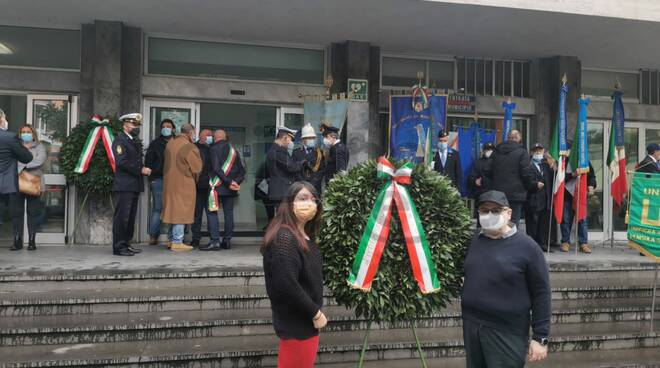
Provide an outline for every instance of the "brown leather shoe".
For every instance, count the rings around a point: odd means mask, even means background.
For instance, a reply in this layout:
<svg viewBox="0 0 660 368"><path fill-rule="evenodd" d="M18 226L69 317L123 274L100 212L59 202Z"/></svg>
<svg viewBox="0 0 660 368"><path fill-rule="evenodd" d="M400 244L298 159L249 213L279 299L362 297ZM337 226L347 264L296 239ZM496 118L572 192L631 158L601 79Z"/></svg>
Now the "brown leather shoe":
<svg viewBox="0 0 660 368"><path fill-rule="evenodd" d="M568 252L570 248L570 244L565 242L561 244L560 247L561 252Z"/></svg>
<svg viewBox="0 0 660 368"><path fill-rule="evenodd" d="M580 251L584 253L591 253L591 251L587 243L585 243L580 245Z"/></svg>
<svg viewBox="0 0 660 368"><path fill-rule="evenodd" d="M149 245L157 245L159 244L158 237L159 236L150 236Z"/></svg>

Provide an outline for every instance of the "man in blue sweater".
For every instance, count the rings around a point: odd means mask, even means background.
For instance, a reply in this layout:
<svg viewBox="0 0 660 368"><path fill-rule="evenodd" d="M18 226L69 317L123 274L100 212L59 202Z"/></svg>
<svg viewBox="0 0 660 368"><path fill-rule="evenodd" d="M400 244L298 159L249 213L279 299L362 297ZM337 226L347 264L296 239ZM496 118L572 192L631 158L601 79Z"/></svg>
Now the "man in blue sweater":
<svg viewBox="0 0 660 368"><path fill-rule="evenodd" d="M551 297L548 268L542 252L534 240L518 230L511 222L512 212L504 192L489 191L480 195L478 203L479 221L482 227L470 244L464 265L464 283L462 293L463 332L466 354L466 364L467 368L524 367L526 358L531 362L546 359L551 313ZM530 324L533 332L531 342L529 336Z"/></svg>

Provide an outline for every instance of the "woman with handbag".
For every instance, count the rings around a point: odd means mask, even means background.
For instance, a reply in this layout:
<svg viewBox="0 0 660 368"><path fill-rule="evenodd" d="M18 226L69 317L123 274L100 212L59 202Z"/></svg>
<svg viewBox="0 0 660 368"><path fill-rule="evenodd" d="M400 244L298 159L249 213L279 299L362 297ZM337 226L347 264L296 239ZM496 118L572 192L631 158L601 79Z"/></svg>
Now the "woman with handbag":
<svg viewBox="0 0 660 368"><path fill-rule="evenodd" d="M35 239L36 233L37 221L42 211L42 204L40 198L45 186L42 168L46 160L47 156L45 146L38 141L37 133L31 125L24 125L20 130L19 135L23 145L31 152L33 159L26 164L18 162L19 188L19 192L10 194L10 203L14 236L14 243L10 250L22 250L23 242L24 216L24 210L27 206L27 219L29 240L28 245L28 250L36 250L36 244Z"/></svg>

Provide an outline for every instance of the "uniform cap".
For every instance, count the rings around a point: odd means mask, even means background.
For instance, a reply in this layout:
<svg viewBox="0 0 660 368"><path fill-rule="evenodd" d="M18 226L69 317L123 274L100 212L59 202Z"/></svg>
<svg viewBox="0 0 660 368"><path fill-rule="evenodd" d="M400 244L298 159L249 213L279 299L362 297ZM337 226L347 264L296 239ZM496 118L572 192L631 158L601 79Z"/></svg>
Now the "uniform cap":
<svg viewBox="0 0 660 368"><path fill-rule="evenodd" d="M133 123L139 126L142 122L142 115L139 113L129 113L131 114L126 114L120 117L119 119L123 122L128 122Z"/></svg>
<svg viewBox="0 0 660 368"><path fill-rule="evenodd" d="M285 133L291 136L292 139L296 137L295 136L297 132L296 130L293 130L286 127L280 127L277 132L278 137L281 133Z"/></svg>

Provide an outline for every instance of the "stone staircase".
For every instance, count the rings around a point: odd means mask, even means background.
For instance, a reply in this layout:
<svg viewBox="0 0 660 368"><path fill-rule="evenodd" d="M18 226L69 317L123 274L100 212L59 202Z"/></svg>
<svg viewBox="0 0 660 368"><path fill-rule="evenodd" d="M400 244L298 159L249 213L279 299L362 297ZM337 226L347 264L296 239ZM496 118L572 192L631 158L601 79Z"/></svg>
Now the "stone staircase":
<svg viewBox="0 0 660 368"><path fill-rule="evenodd" d="M276 367L277 340L272 329L269 302L265 292L263 274L257 269L226 272L212 271L170 273L151 270L129 272L51 273L41 274L25 273L0 275L0 367ZM647 265L597 265L582 267L559 263L551 265L551 283L553 287L553 315L551 353L547 361L529 366L551 367L660 367L660 306L656 306L655 333L650 332L650 309L654 267ZM322 334L317 366L325 368L356 367L368 321L354 317L352 312L336 304L328 293L325 310L332 322ZM430 367L464 367L460 312L460 302L456 302L443 312L417 320L417 330ZM409 323L371 325L366 367L421 367Z"/></svg>

